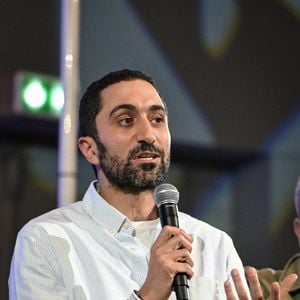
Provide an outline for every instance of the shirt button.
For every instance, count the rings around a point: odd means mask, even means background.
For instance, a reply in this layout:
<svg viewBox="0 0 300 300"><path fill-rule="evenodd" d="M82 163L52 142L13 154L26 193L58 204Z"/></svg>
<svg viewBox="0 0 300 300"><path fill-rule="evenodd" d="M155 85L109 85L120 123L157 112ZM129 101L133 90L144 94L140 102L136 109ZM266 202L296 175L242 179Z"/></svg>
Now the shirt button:
<svg viewBox="0 0 300 300"><path fill-rule="evenodd" d="M123 228L127 230L129 227L128 223L126 221L123 226Z"/></svg>

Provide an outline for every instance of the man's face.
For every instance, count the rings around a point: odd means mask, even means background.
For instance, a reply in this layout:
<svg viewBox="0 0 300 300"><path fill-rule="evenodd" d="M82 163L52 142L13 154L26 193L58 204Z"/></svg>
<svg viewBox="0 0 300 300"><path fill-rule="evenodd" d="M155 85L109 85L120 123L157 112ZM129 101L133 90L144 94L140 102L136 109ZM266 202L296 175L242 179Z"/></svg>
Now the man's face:
<svg viewBox="0 0 300 300"><path fill-rule="evenodd" d="M153 86L148 82L141 80L133 80L131 81L124 81L112 85L106 88L101 92L102 104L102 108L96 118L96 125L99 136L97 143L99 160L100 160L100 174L104 175L112 185L125 192L132 193L138 193L145 190L154 188L164 181L168 171L170 158L170 138L165 107L159 95Z"/></svg>

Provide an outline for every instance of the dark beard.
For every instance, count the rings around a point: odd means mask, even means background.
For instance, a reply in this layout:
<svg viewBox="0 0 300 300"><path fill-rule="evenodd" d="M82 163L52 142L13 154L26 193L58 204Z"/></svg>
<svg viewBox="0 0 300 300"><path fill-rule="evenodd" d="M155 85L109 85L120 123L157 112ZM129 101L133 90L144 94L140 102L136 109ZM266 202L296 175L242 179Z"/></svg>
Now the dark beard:
<svg viewBox="0 0 300 300"><path fill-rule="evenodd" d="M123 192L133 194L138 194L144 191L153 189L164 181L167 175L170 161L170 156L165 163L164 159L165 155L163 150L159 149L151 144L141 143L135 148L129 152L127 159L122 160L117 155L111 156L108 152L106 148L98 138L96 142L99 154L100 165L103 172L111 184ZM144 163L136 166L130 161L134 156L141 151L150 151L158 153L161 158L161 163L158 167L156 163Z"/></svg>

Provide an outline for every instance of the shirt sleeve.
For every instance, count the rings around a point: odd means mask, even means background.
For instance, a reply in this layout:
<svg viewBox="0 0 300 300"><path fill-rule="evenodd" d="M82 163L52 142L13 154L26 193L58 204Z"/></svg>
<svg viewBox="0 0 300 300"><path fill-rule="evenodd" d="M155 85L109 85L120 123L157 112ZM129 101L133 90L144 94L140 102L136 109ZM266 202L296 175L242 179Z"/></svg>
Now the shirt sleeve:
<svg viewBox="0 0 300 300"><path fill-rule="evenodd" d="M126 300L140 300L141 298L137 296L135 292L133 291L129 298Z"/></svg>
<svg viewBox="0 0 300 300"><path fill-rule="evenodd" d="M30 230L24 229L18 234L12 260L9 278L9 298L14 300L21 299L23 300L38 299L48 300L46 299L56 300L67 299L67 294L61 277L60 276L59 268L49 237L42 228L34 228L34 230Z"/></svg>

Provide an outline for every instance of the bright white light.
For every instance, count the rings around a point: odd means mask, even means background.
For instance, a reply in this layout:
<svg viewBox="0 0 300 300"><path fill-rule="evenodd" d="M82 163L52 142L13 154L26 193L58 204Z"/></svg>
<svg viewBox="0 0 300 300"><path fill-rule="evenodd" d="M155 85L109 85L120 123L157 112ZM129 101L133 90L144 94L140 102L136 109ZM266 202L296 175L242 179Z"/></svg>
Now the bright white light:
<svg viewBox="0 0 300 300"><path fill-rule="evenodd" d="M22 95L25 102L28 107L33 110L37 110L41 108L45 103L47 99L47 93L45 89L40 81L36 79L34 79L29 82L25 87L23 91L23 95Z"/></svg>
<svg viewBox="0 0 300 300"><path fill-rule="evenodd" d="M73 55L71 54L67 54L65 57L65 65L67 68L71 68L73 64Z"/></svg>
<svg viewBox="0 0 300 300"><path fill-rule="evenodd" d="M50 93L50 104L51 110L58 114L61 112L64 104L64 94L62 86L58 83L52 86Z"/></svg>
<svg viewBox="0 0 300 300"><path fill-rule="evenodd" d="M64 132L68 134L69 133L71 132L72 127L72 123L71 116L68 114L67 114L64 119Z"/></svg>

